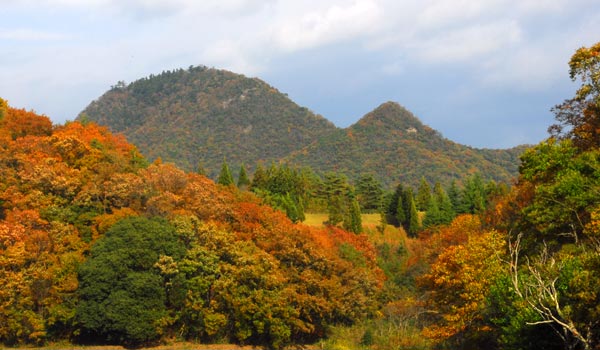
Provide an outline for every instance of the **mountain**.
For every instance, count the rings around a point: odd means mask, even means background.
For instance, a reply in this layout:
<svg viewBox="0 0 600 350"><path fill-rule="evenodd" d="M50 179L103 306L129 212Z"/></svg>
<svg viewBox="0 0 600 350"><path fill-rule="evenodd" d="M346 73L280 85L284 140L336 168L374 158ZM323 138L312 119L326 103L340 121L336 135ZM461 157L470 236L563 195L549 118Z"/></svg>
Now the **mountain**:
<svg viewBox="0 0 600 350"><path fill-rule="evenodd" d="M362 173L373 173L389 188L400 181L405 184L416 186L421 177L447 184L453 179L460 179L475 172L480 172L484 178L509 183L518 170L518 157L523 147L506 150L477 149L455 143L442 137L440 133L422 123L408 111L396 103L386 102L346 129L338 128L326 119L293 102L284 94L260 80L226 71L201 67L191 67L186 70L169 71L127 84L120 82L86 108L77 118L108 126L113 132L122 133L150 159L160 158L165 161L173 162L188 170L196 170L200 164L209 176L216 177L225 158L235 172L242 163L252 169L259 161L264 163L286 161L299 166L311 166L316 172L339 171L354 179Z"/></svg>
<svg viewBox="0 0 600 350"><path fill-rule="evenodd" d="M165 161L173 162L188 170L196 170L201 163L210 176L215 177L225 157L229 164L239 165L243 163L253 166L260 161L265 162L277 161L293 151L307 146L336 129L332 123L291 101L287 96L259 79L249 78L223 70L210 69L205 67L191 67L186 70L167 71L159 75L138 80L128 85L120 83L88 106L79 119L87 119L109 127L113 132L122 133L150 159L160 158Z"/></svg>
<svg viewBox="0 0 600 350"><path fill-rule="evenodd" d="M519 156L525 147L519 147L506 150L476 149L456 143L442 137L439 132L425 125L410 112L395 102L386 102L346 129L341 129L294 153L287 158L290 162L309 165L322 171L339 171L354 179L362 173L374 172L388 186L399 182L415 186L423 175L430 182L439 181L447 185L452 179L460 180L466 175L479 171L486 178L509 183L518 170Z"/></svg>

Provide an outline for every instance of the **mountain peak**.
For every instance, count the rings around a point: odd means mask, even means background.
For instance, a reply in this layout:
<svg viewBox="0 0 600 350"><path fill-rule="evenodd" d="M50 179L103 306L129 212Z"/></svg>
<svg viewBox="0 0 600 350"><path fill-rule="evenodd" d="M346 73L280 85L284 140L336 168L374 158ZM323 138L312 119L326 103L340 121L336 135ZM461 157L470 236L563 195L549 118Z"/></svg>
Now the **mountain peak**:
<svg viewBox="0 0 600 350"><path fill-rule="evenodd" d="M356 123L349 128L352 129L358 129L368 127L384 127L389 130L402 130L411 133L422 131L431 131L431 129L425 126L420 120L404 107L396 102L389 101L382 104L364 116Z"/></svg>

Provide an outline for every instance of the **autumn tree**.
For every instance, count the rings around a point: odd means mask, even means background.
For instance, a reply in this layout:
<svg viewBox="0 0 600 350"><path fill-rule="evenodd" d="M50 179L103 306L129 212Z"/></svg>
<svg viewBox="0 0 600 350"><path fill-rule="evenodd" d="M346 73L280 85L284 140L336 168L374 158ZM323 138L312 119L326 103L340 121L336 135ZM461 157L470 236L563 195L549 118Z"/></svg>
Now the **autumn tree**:
<svg viewBox="0 0 600 350"><path fill-rule="evenodd" d="M598 311L600 307L597 291L600 279L597 270L600 253L598 215L600 204L597 194L600 189L600 147L598 134L599 56L600 43L591 47L578 49L570 61L571 79L580 79L582 83L575 97L554 108L558 123L549 129L554 136L523 153L518 183L510 196L512 203L499 202L500 214L510 222L506 225L510 230L510 271L513 306L519 312L520 327L510 327L514 334L528 327L552 331L566 349L593 349L600 344L600 334L598 330Z"/></svg>
<svg viewBox="0 0 600 350"><path fill-rule="evenodd" d="M558 123L551 126L548 132L561 139L571 139L577 148L584 150L600 147L600 42L588 47L583 47L577 50L569 62L570 76L573 81L579 80L581 84L574 97L553 108Z"/></svg>
<svg viewBox="0 0 600 350"><path fill-rule="evenodd" d="M1 122L8 111L8 105L7 101L1 98L0 99L0 122Z"/></svg>
<svg viewBox="0 0 600 350"><path fill-rule="evenodd" d="M419 282L428 292L428 305L438 319L434 324L425 328L423 332L426 336L440 342L457 346L477 347L489 345L486 335L490 330L489 322L485 319L487 294L497 277L501 275L503 266L501 253L503 249L504 241L502 236L495 231L483 233L477 233L468 237L468 241L462 244L452 245L445 249L437 258L431 267L431 271L421 277Z"/></svg>

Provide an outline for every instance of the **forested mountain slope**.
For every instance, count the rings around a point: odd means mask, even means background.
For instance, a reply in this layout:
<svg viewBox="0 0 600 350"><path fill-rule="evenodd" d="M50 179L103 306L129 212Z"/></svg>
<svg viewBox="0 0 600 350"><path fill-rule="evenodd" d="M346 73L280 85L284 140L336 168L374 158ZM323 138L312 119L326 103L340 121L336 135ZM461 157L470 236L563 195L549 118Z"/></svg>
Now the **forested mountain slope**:
<svg viewBox="0 0 600 350"><path fill-rule="evenodd" d="M346 129L340 130L327 137L320 138L318 142L292 155L288 159L294 163L306 164L322 171L338 171L346 174L352 178L357 178L361 173L370 172L376 173L384 184L390 185L399 182L416 186L422 176L432 183L438 181L446 185L453 179L458 180L478 171L486 178L509 183L518 170L518 157L523 147L506 150L476 149L453 142L442 137L439 132L425 125L409 111L394 102L386 102Z"/></svg>
<svg viewBox="0 0 600 350"><path fill-rule="evenodd" d="M423 175L432 182L439 181L446 185L453 179L460 179L479 171L485 179L509 182L517 172L519 155L523 148L507 150L482 150L460 145L443 138L438 132L424 125L408 111L394 102L385 103L348 128L341 130L325 119L296 104L285 95L258 79L204 67L191 67L187 70L179 70L141 79L129 84L120 83L88 106L80 116L79 120L90 120L109 127L113 132L122 133L150 159L160 158L171 161L188 170L196 170L199 164L215 179L224 158L235 170L243 163L252 170L258 162L286 161L299 166L311 166L316 172L339 171L353 179L366 172L375 174L382 183L392 186L399 181L415 186Z"/></svg>
<svg viewBox="0 0 600 350"><path fill-rule="evenodd" d="M325 119L296 104L285 95L258 79L252 79L226 71L192 66L186 70L178 70L138 80L128 85L120 83L88 106L84 112L87 119L109 127L112 131L123 134L142 151L145 156L151 159L159 157L166 161L171 161L188 170L196 170L200 163L212 177L217 174L224 157L231 164L247 163L252 166L261 161L267 163L281 159L292 151L308 145L337 128Z"/></svg>

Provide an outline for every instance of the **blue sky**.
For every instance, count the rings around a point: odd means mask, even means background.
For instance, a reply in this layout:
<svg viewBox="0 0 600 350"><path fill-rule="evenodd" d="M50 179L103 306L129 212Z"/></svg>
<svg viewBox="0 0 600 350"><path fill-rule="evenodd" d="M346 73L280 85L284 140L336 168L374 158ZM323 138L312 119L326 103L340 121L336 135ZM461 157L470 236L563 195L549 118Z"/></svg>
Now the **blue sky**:
<svg viewBox="0 0 600 350"><path fill-rule="evenodd" d="M592 0L217 0L0 0L0 97L7 99L12 106L29 109L45 114L58 123L74 119L79 112L118 81L128 82L167 70L199 65L225 69L265 80L297 102L345 128L385 101L396 101L410 110L425 123L452 140L475 147L498 148L538 142L547 136L546 129L553 122L552 107L573 95L576 85L568 78L568 60L576 49L600 41L600 1Z"/></svg>

